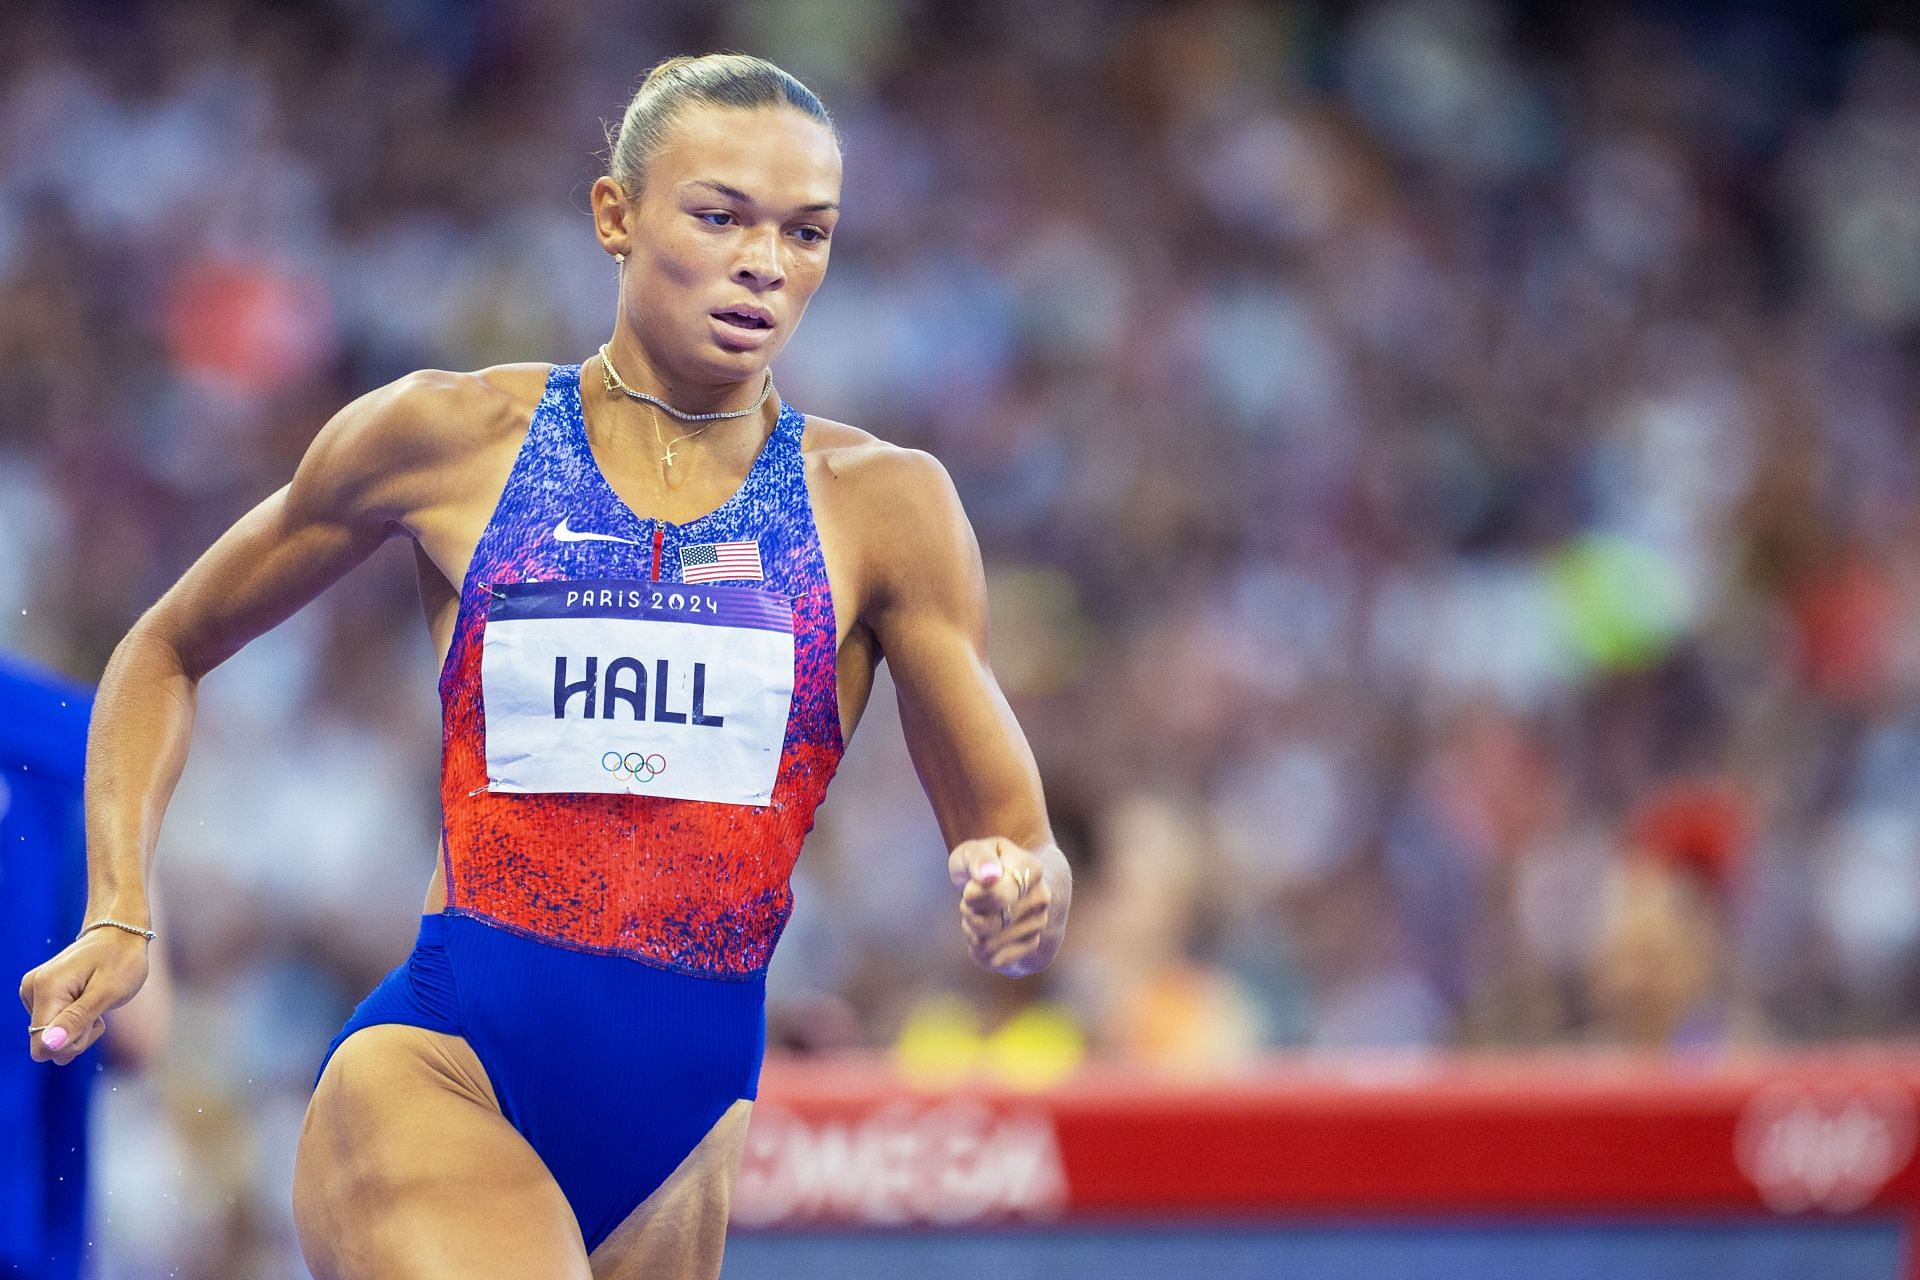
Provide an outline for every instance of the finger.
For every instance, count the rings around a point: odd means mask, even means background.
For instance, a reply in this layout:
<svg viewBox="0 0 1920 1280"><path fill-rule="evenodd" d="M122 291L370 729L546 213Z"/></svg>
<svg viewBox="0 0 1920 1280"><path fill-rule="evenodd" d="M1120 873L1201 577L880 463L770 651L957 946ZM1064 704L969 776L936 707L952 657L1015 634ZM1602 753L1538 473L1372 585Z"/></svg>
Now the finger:
<svg viewBox="0 0 1920 1280"><path fill-rule="evenodd" d="M991 888L981 888L972 882L962 893L962 907L981 914L997 917L1009 909L1015 917L1023 916L1037 904L1044 908L1051 900L1051 892L1036 868L1031 870L1020 865Z"/></svg>
<svg viewBox="0 0 1920 1280"><path fill-rule="evenodd" d="M105 1019L104 1014L92 1019L84 1031L78 1035L70 1034L61 1039L57 1047L49 1048L47 1055L48 1059L62 1065L84 1053L105 1031ZM34 1038L45 1043L54 1031L65 1031L65 1026L57 1024Z"/></svg>
<svg viewBox="0 0 1920 1280"><path fill-rule="evenodd" d="M954 847L949 856L949 874L951 883L957 888L964 888L973 877L976 848L982 841L966 841Z"/></svg>
<svg viewBox="0 0 1920 1280"><path fill-rule="evenodd" d="M983 870L967 881L963 888L963 899L978 903L989 897L1000 906L1009 906L1020 900L1038 880L1038 867L1025 852L1006 842L994 842L1005 847L995 849L992 858L976 860L975 865Z"/></svg>
<svg viewBox="0 0 1920 1280"><path fill-rule="evenodd" d="M1044 932L1046 922L1038 918L1030 918L1024 921L1017 922L997 931L986 939L987 949L994 950L1011 945L1016 945L1037 938Z"/></svg>
<svg viewBox="0 0 1920 1280"><path fill-rule="evenodd" d="M990 887L971 881L962 892L961 901L962 908L983 915L998 918L1003 909L1012 907L1017 900L1018 890L1012 879L1008 876Z"/></svg>
<svg viewBox="0 0 1920 1280"><path fill-rule="evenodd" d="M85 978L78 980L81 990L66 1000L60 999L57 993L37 992L31 1025L45 1028L32 1036L34 1061L68 1062L83 1049L94 1022L105 1012L96 1009L103 1002L98 994L90 993L93 974L90 970ZM61 984L70 987L73 982Z"/></svg>
<svg viewBox="0 0 1920 1280"><path fill-rule="evenodd" d="M960 909L961 920L978 935L985 936L1042 916L1046 909L1044 904L1029 903L1017 906L1003 906L992 900L985 900L977 906L962 903Z"/></svg>
<svg viewBox="0 0 1920 1280"><path fill-rule="evenodd" d="M46 965L28 974L22 989L22 998L27 1008L30 1026L46 1026L52 1023L56 1014L76 997L84 986L84 981L63 980L46 971Z"/></svg>
<svg viewBox="0 0 1920 1280"><path fill-rule="evenodd" d="M974 944L976 956L983 959L1007 947L1021 945L1038 938L1044 930L1044 921L1031 920L1025 923L992 930L980 934Z"/></svg>
<svg viewBox="0 0 1920 1280"><path fill-rule="evenodd" d="M64 1017L84 986L84 979L61 979L42 975L32 983L28 1001L29 1025L42 1029L30 1033L31 1057L36 1061L48 1061L83 1029L84 1024L75 1016Z"/></svg>
<svg viewBox="0 0 1920 1280"><path fill-rule="evenodd" d="M998 951L989 957L986 963L991 968L1002 971L1030 957L1037 949L1037 941L1030 940L1025 943Z"/></svg>
<svg viewBox="0 0 1920 1280"><path fill-rule="evenodd" d="M971 918L963 915L960 922L962 931L970 949L977 949L990 934L990 930L975 924Z"/></svg>
<svg viewBox="0 0 1920 1280"><path fill-rule="evenodd" d="M67 1065L82 1055L96 1043L105 1033L106 1025L104 1014L94 1019L85 1033L76 1039L66 1042L53 1056L52 1060L58 1065Z"/></svg>
<svg viewBox="0 0 1920 1280"><path fill-rule="evenodd" d="M1035 926L1011 932L987 948L987 962L990 966L998 968L1031 955L1037 948L1042 931Z"/></svg>
<svg viewBox="0 0 1920 1280"><path fill-rule="evenodd" d="M1017 927L1029 923L1036 923L1044 928L1049 912L1049 903L1031 898L1015 909L1009 922L1009 927Z"/></svg>
<svg viewBox="0 0 1920 1280"><path fill-rule="evenodd" d="M961 908L962 917L972 922L977 931L983 934L1038 918L1044 918L1050 905L1031 894L1027 899L1017 904L1003 906L993 900L984 900L976 905L963 902Z"/></svg>
<svg viewBox="0 0 1920 1280"><path fill-rule="evenodd" d="M63 1051L73 1042L74 1033L61 1023L57 1022L49 1025L37 1024L41 1029L30 1034L30 1057L37 1062L58 1061Z"/></svg>
<svg viewBox="0 0 1920 1280"><path fill-rule="evenodd" d="M977 955L997 945L998 937L1004 927L997 913L990 918L971 913L962 912L961 925L970 947Z"/></svg>
<svg viewBox="0 0 1920 1280"><path fill-rule="evenodd" d="M955 887L964 887L971 881L990 886L1002 879L1005 872L1004 853L1018 849L1010 842L998 836L966 841L956 847L949 856L949 873Z"/></svg>

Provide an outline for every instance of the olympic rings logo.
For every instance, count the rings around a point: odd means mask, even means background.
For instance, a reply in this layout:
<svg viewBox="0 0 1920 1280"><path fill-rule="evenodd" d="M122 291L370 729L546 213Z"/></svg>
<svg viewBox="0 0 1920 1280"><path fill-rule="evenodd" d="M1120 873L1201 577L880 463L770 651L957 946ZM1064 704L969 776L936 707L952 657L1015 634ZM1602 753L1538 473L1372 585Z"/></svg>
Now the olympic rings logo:
<svg viewBox="0 0 1920 1280"><path fill-rule="evenodd" d="M667 766L664 756L658 753L645 754L636 752L623 753L608 750L601 758L602 767L620 780L631 779L648 784L665 771Z"/></svg>

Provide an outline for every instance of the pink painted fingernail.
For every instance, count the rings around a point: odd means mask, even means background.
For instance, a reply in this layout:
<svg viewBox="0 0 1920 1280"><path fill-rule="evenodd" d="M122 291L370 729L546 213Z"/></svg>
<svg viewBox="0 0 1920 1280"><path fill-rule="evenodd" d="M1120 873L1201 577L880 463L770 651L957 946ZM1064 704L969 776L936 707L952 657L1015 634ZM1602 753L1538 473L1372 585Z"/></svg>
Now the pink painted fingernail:
<svg viewBox="0 0 1920 1280"><path fill-rule="evenodd" d="M56 1026L42 1032L43 1042L47 1048L58 1050L66 1041L69 1035L64 1028Z"/></svg>
<svg viewBox="0 0 1920 1280"><path fill-rule="evenodd" d="M989 861L976 868L975 876L981 883L990 885L996 882L1000 877L1003 870L997 861Z"/></svg>

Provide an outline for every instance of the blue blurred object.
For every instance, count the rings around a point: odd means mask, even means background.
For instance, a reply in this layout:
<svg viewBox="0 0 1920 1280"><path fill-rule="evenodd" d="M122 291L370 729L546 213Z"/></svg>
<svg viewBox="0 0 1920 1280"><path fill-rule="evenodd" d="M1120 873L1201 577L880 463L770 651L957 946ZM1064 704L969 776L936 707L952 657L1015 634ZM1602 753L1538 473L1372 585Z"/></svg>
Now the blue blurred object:
<svg viewBox="0 0 1920 1280"><path fill-rule="evenodd" d="M1902 1223L1877 1217L1838 1221L1728 1218L1697 1220L1622 1219L1513 1221L1490 1220L1482 1223L1376 1222L1210 1225L1170 1223L975 1232L952 1231L745 1233L729 1240L725 1272L729 1280L874 1280L912 1273L918 1280L964 1280L987 1273L1009 1280L1053 1280L1121 1276L1131 1280L1180 1280L1200 1274L1212 1280L1378 1280L1381 1276L1415 1280L1611 1280L1624 1276L1646 1280L1893 1280L1900 1275L1907 1234Z"/></svg>
<svg viewBox="0 0 1920 1280"><path fill-rule="evenodd" d="M81 782L92 693L83 687L9 659L0 659L0 972L21 977L69 942L85 904L84 833ZM87 1114L93 1076L102 1068L98 1044L66 1067L31 1061L25 1041L26 1009L21 1008L12 1048L0 1055L0 1276L25 1280L69 1280L80 1275L86 1202Z"/></svg>

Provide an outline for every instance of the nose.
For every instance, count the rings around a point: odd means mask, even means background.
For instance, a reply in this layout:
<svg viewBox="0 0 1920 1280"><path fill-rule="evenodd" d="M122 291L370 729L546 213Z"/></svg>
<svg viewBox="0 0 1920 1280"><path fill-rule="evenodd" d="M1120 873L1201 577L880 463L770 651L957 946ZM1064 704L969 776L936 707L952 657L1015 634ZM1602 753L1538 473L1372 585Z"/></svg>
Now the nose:
<svg viewBox="0 0 1920 1280"><path fill-rule="evenodd" d="M733 271L733 281L758 289L776 288L784 282L784 273L779 250L779 228L770 226L759 233L743 237L740 256Z"/></svg>

